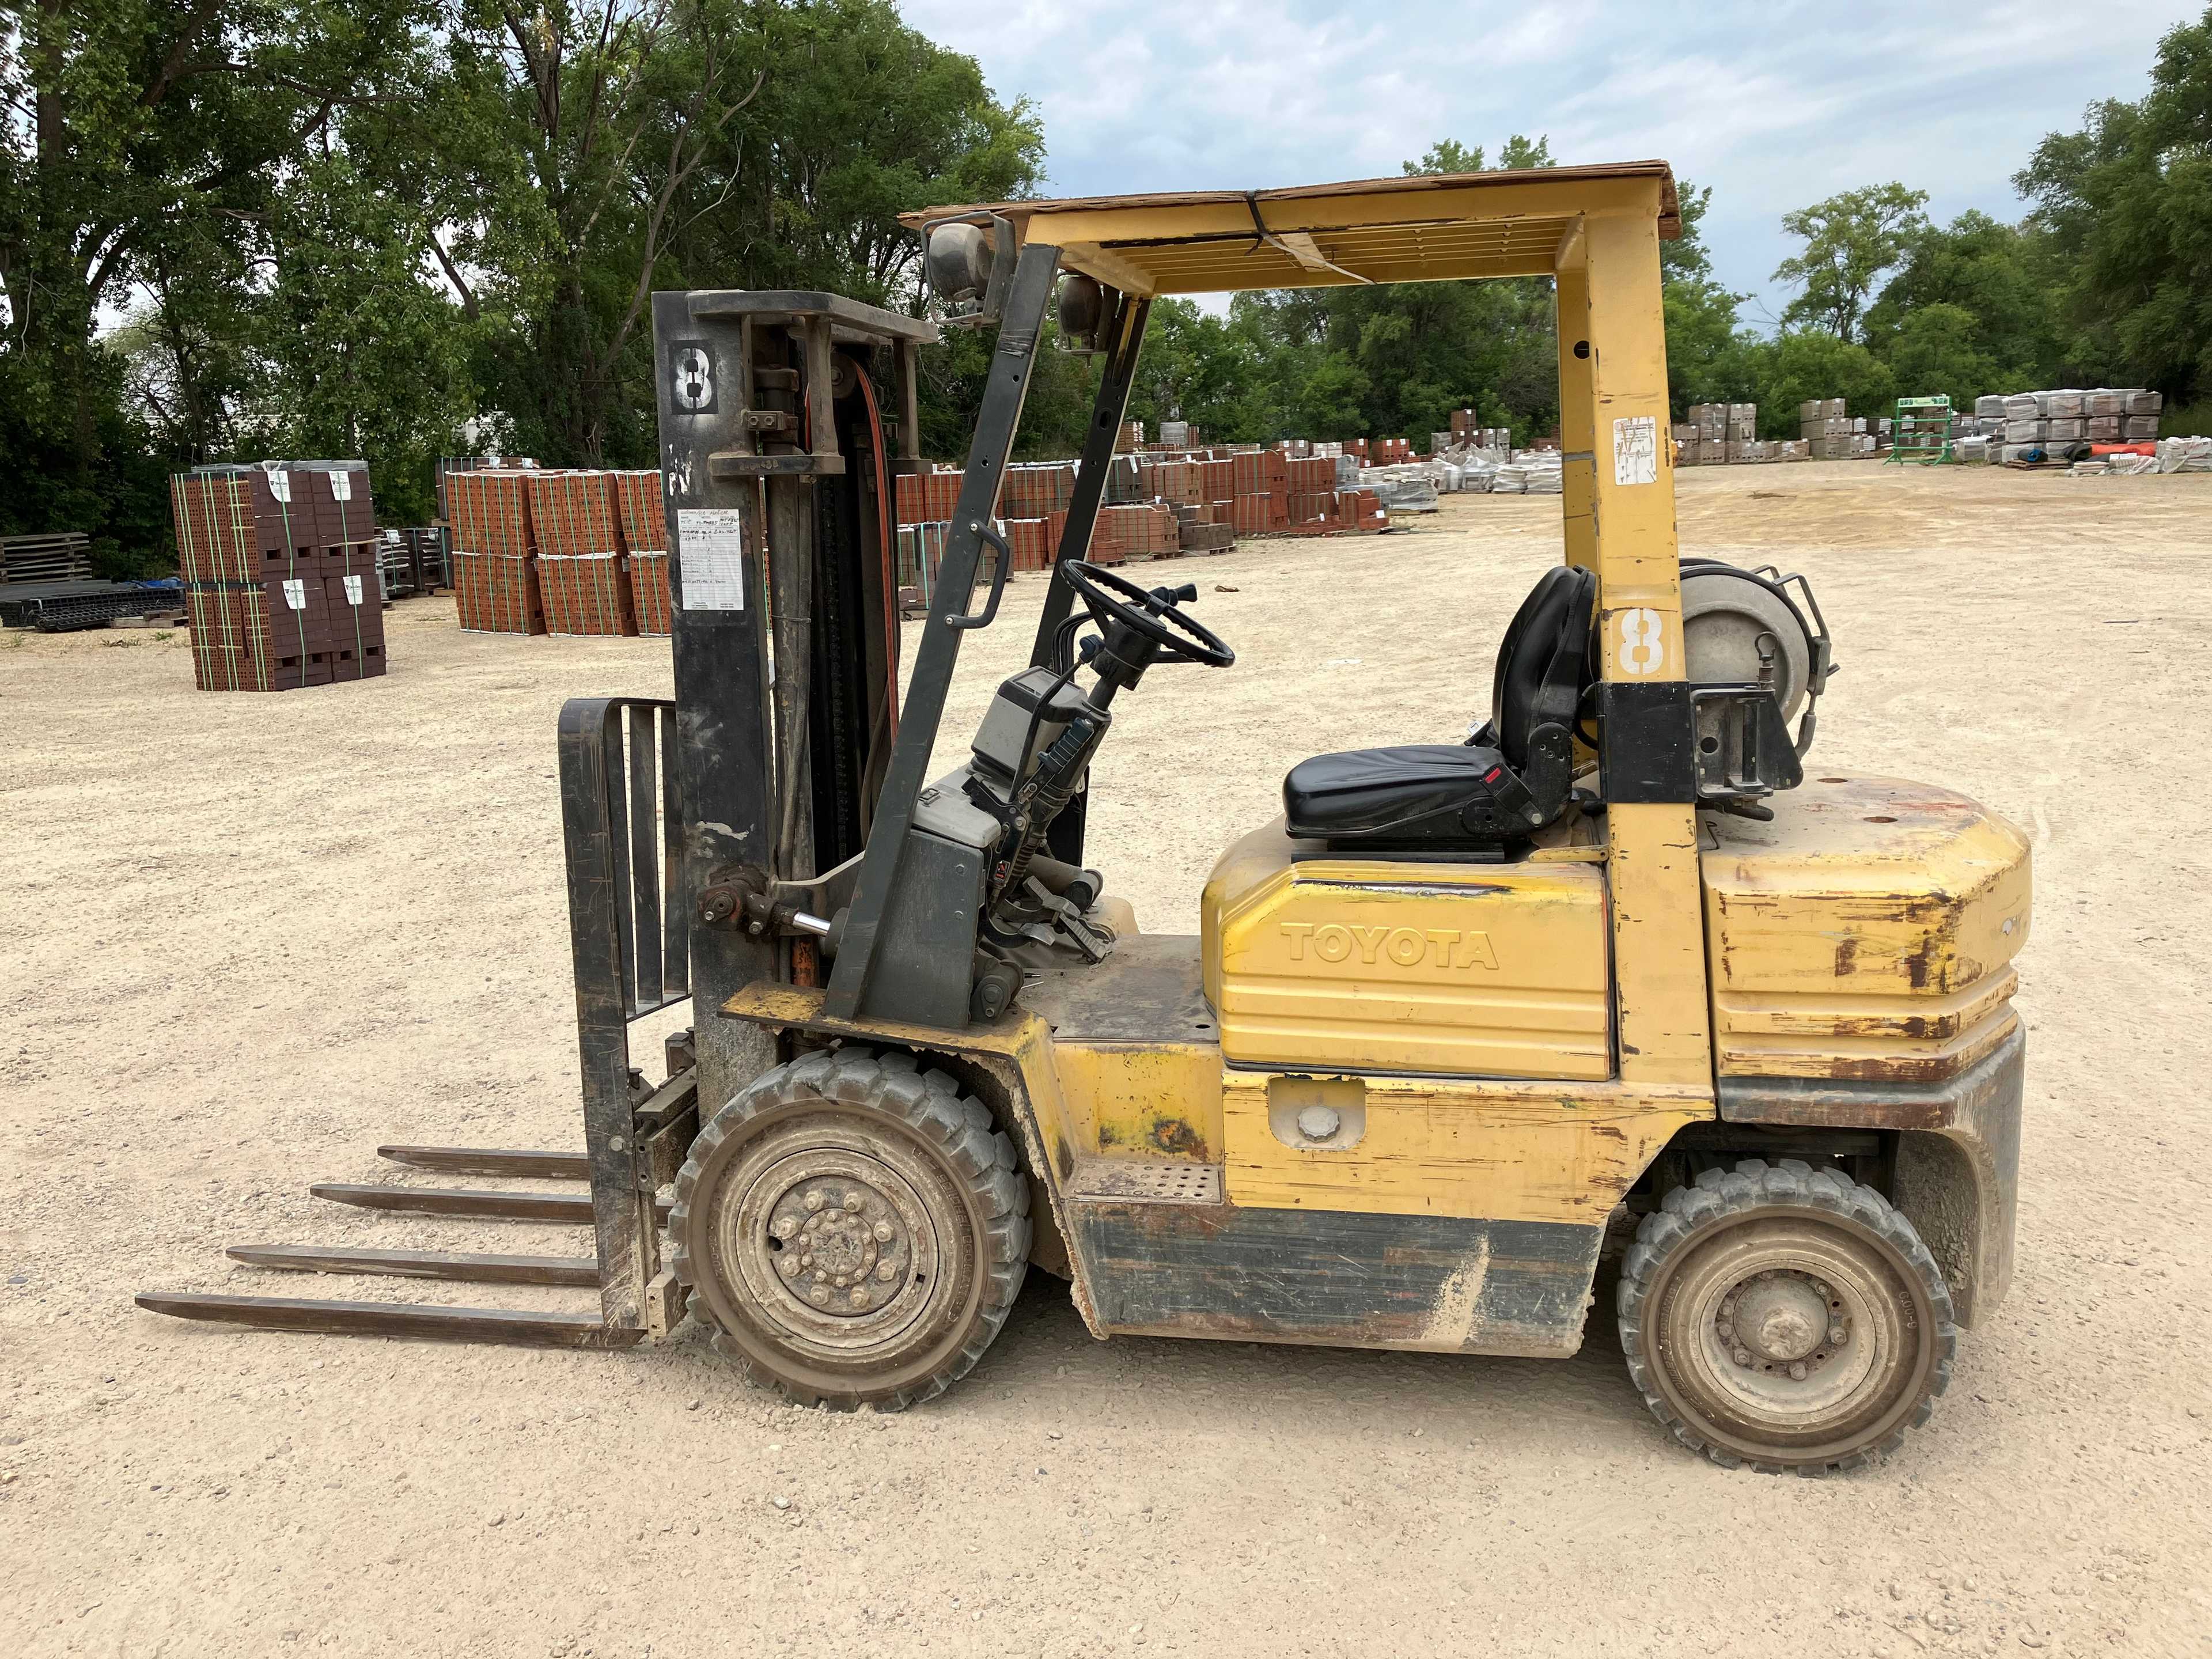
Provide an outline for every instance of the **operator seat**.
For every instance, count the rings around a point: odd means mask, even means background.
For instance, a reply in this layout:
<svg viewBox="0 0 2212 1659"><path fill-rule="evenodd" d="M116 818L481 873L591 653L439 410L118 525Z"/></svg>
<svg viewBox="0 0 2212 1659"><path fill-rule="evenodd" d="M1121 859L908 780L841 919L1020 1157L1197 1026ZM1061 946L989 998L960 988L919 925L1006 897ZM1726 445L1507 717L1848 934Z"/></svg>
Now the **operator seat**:
<svg viewBox="0 0 2212 1659"><path fill-rule="evenodd" d="M1288 833L1294 840L1321 841L1331 851L1491 854L1532 835L1559 816L1571 795L1573 723L1592 676L1589 663L1590 623L1597 582L1592 572L1565 564L1547 571L1527 596L1505 634L1495 669L1491 720L1463 744L1420 744L1318 755L1291 769L1283 786Z"/></svg>

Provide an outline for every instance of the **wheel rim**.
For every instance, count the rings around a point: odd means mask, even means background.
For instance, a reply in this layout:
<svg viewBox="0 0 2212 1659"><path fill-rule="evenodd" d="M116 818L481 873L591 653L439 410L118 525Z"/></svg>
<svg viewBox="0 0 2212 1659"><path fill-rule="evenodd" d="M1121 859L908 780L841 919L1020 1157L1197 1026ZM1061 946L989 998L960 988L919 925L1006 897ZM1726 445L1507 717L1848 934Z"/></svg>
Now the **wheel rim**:
<svg viewBox="0 0 2212 1659"><path fill-rule="evenodd" d="M977 1224L962 1193L923 1146L884 1121L829 1108L799 1109L763 1120L754 1133L724 1145L699 1174L687 1229L693 1285L721 1327L746 1350L791 1379L832 1391L898 1387L906 1376L927 1375L957 1344L981 1290L976 1263Z"/></svg>
<svg viewBox="0 0 2212 1659"><path fill-rule="evenodd" d="M1650 1288L1646 1327L1658 1388L1681 1419L1705 1439L1748 1460L1812 1463L1832 1460L1880 1443L1903 1424L1923 1395L1936 1355L1936 1313L1917 1274L1885 1239L1853 1221L1825 1214L1769 1210L1727 1218L1675 1255Z"/></svg>

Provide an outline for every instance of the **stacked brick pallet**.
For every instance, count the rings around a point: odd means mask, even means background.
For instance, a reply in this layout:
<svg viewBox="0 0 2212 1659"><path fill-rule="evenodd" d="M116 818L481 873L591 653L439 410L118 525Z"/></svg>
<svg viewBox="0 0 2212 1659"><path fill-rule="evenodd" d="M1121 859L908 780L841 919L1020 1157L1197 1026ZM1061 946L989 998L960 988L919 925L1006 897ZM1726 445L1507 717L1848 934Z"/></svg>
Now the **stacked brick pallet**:
<svg viewBox="0 0 2212 1659"><path fill-rule="evenodd" d="M668 542L662 475L655 470L610 472L619 543L626 556L637 633L647 635L666 635L672 632L673 604L669 574Z"/></svg>
<svg viewBox="0 0 2212 1659"><path fill-rule="evenodd" d="M527 488L536 470L484 469L449 473L444 480L453 544L449 560L460 625L466 631L539 635L547 631Z"/></svg>
<svg viewBox="0 0 2212 1659"><path fill-rule="evenodd" d="M617 534L612 476L604 471L543 471L529 478L525 490L537 543L538 573L549 633L573 636L629 636L638 632L633 595Z"/></svg>
<svg viewBox="0 0 2212 1659"><path fill-rule="evenodd" d="M1990 435L2012 448L2083 442L2111 444L2148 442L2158 439L2162 406L2162 394L2148 389L2106 389L2083 390L2060 389L1978 398L1973 415Z"/></svg>
<svg viewBox="0 0 2212 1659"><path fill-rule="evenodd" d="M452 471L444 479L454 544L451 566L462 628L472 631L594 636L668 633L672 609L660 475L656 471L562 471L532 468Z"/></svg>
<svg viewBox="0 0 2212 1659"><path fill-rule="evenodd" d="M172 478L172 505L198 689L211 690L281 690L380 677L386 672L377 529L368 471L362 463L313 462L202 468Z"/></svg>

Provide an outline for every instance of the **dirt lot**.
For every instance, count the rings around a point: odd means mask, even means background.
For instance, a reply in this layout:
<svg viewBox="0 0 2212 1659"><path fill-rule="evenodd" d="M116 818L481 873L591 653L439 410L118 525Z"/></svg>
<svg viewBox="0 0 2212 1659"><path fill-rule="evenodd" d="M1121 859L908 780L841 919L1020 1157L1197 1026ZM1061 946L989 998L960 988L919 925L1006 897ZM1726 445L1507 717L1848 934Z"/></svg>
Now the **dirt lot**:
<svg viewBox="0 0 2212 1659"><path fill-rule="evenodd" d="M2000 1316L1969 1337L1935 1421L1886 1468L1824 1483L1722 1473L1668 1441L1629 1388L1607 1312L1572 1362L1512 1362L1090 1337L1042 1274L976 1374L937 1405L899 1417L802 1413L744 1387L696 1341L616 1358L231 1334L140 1313L129 1292L147 1286L303 1290L223 1266L226 1241L460 1243L475 1234L316 1205L308 1179L377 1180L379 1139L562 1146L579 1139L552 736L568 694L667 694L665 643L464 636L442 600L396 608L387 679L273 698L196 695L184 641L119 631L0 642L0 1623L10 1653L509 1655L1290 1653L2204 1653L2212 1626L2212 1322L2204 1224L2212 987L2212 694L2185 641L2212 539L2212 477L2083 480L1842 463L1691 471L1680 479L1684 550L1782 560L1814 576L1844 665L1823 715L1820 757L1966 788L2033 830L2040 890L2021 1000L2033 1032L2015 1285ZM1482 699L1503 623L1559 541L1557 498L1456 499L1415 533L1344 543L1272 543L1173 567L1241 656L1231 672L1163 672L1123 703L1096 784L1093 848L1153 930L1194 930L1198 888L1217 847L1273 811L1286 765L1333 746L1455 738ZM1024 577L971 655L947 728L964 738L997 672L1024 652L1041 582ZM580 1234L514 1227L488 1249L575 1250Z"/></svg>

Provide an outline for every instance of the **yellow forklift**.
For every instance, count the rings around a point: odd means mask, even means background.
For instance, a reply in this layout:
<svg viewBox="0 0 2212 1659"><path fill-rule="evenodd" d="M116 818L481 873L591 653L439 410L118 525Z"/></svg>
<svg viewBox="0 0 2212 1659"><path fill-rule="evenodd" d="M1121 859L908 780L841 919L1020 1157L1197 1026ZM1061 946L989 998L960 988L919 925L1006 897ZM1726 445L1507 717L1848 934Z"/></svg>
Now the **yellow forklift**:
<svg viewBox="0 0 2212 1659"><path fill-rule="evenodd" d="M977 1364L1034 1264L1062 1278L1093 1334L1178 1335L1492 1355L1570 1356L1581 1346L1608 1224L1633 1226L1613 1305L1632 1382L1677 1439L1723 1464L1812 1474L1862 1465L1924 1420L1949 1379L1958 1330L1993 1313L2010 1277L2024 1037L2011 1000L2031 901L2027 843L1996 816L1945 789L1806 763L1832 647L1808 581L1677 555L1658 246L1680 228L1670 170L1653 161L1237 191L1007 203L917 214L936 324L813 293L704 292L655 296L660 432L677 594L674 702L580 699L563 712L561 748L586 1129L584 1153L386 1147L408 1167L586 1182L586 1194L366 1184L316 1191L377 1208L592 1223L595 1255L561 1258L238 1246L255 1267L599 1287L596 1315L193 1293L142 1296L156 1311L258 1327L620 1347L697 1320L746 1374L806 1403L895 1407L932 1398ZM1152 302L1158 295L1358 283L1533 276L1557 287L1565 544L1504 629L1486 719L1467 740L1295 758L1279 816L1229 846L1205 887L1199 936L1146 934L1085 854L1089 772L1122 695L1175 696L1174 664L1232 669L1188 585L1149 586L1085 559ZM1030 665L1000 685L960 765L927 775L963 636L994 623L1012 560L993 519L1026 390L1054 307L1063 339L1101 360L1095 412ZM900 698L890 479L915 470L917 356L943 326L995 328L988 382L921 642ZM629 1027L689 995L696 1014L656 1085L629 1065Z"/></svg>

